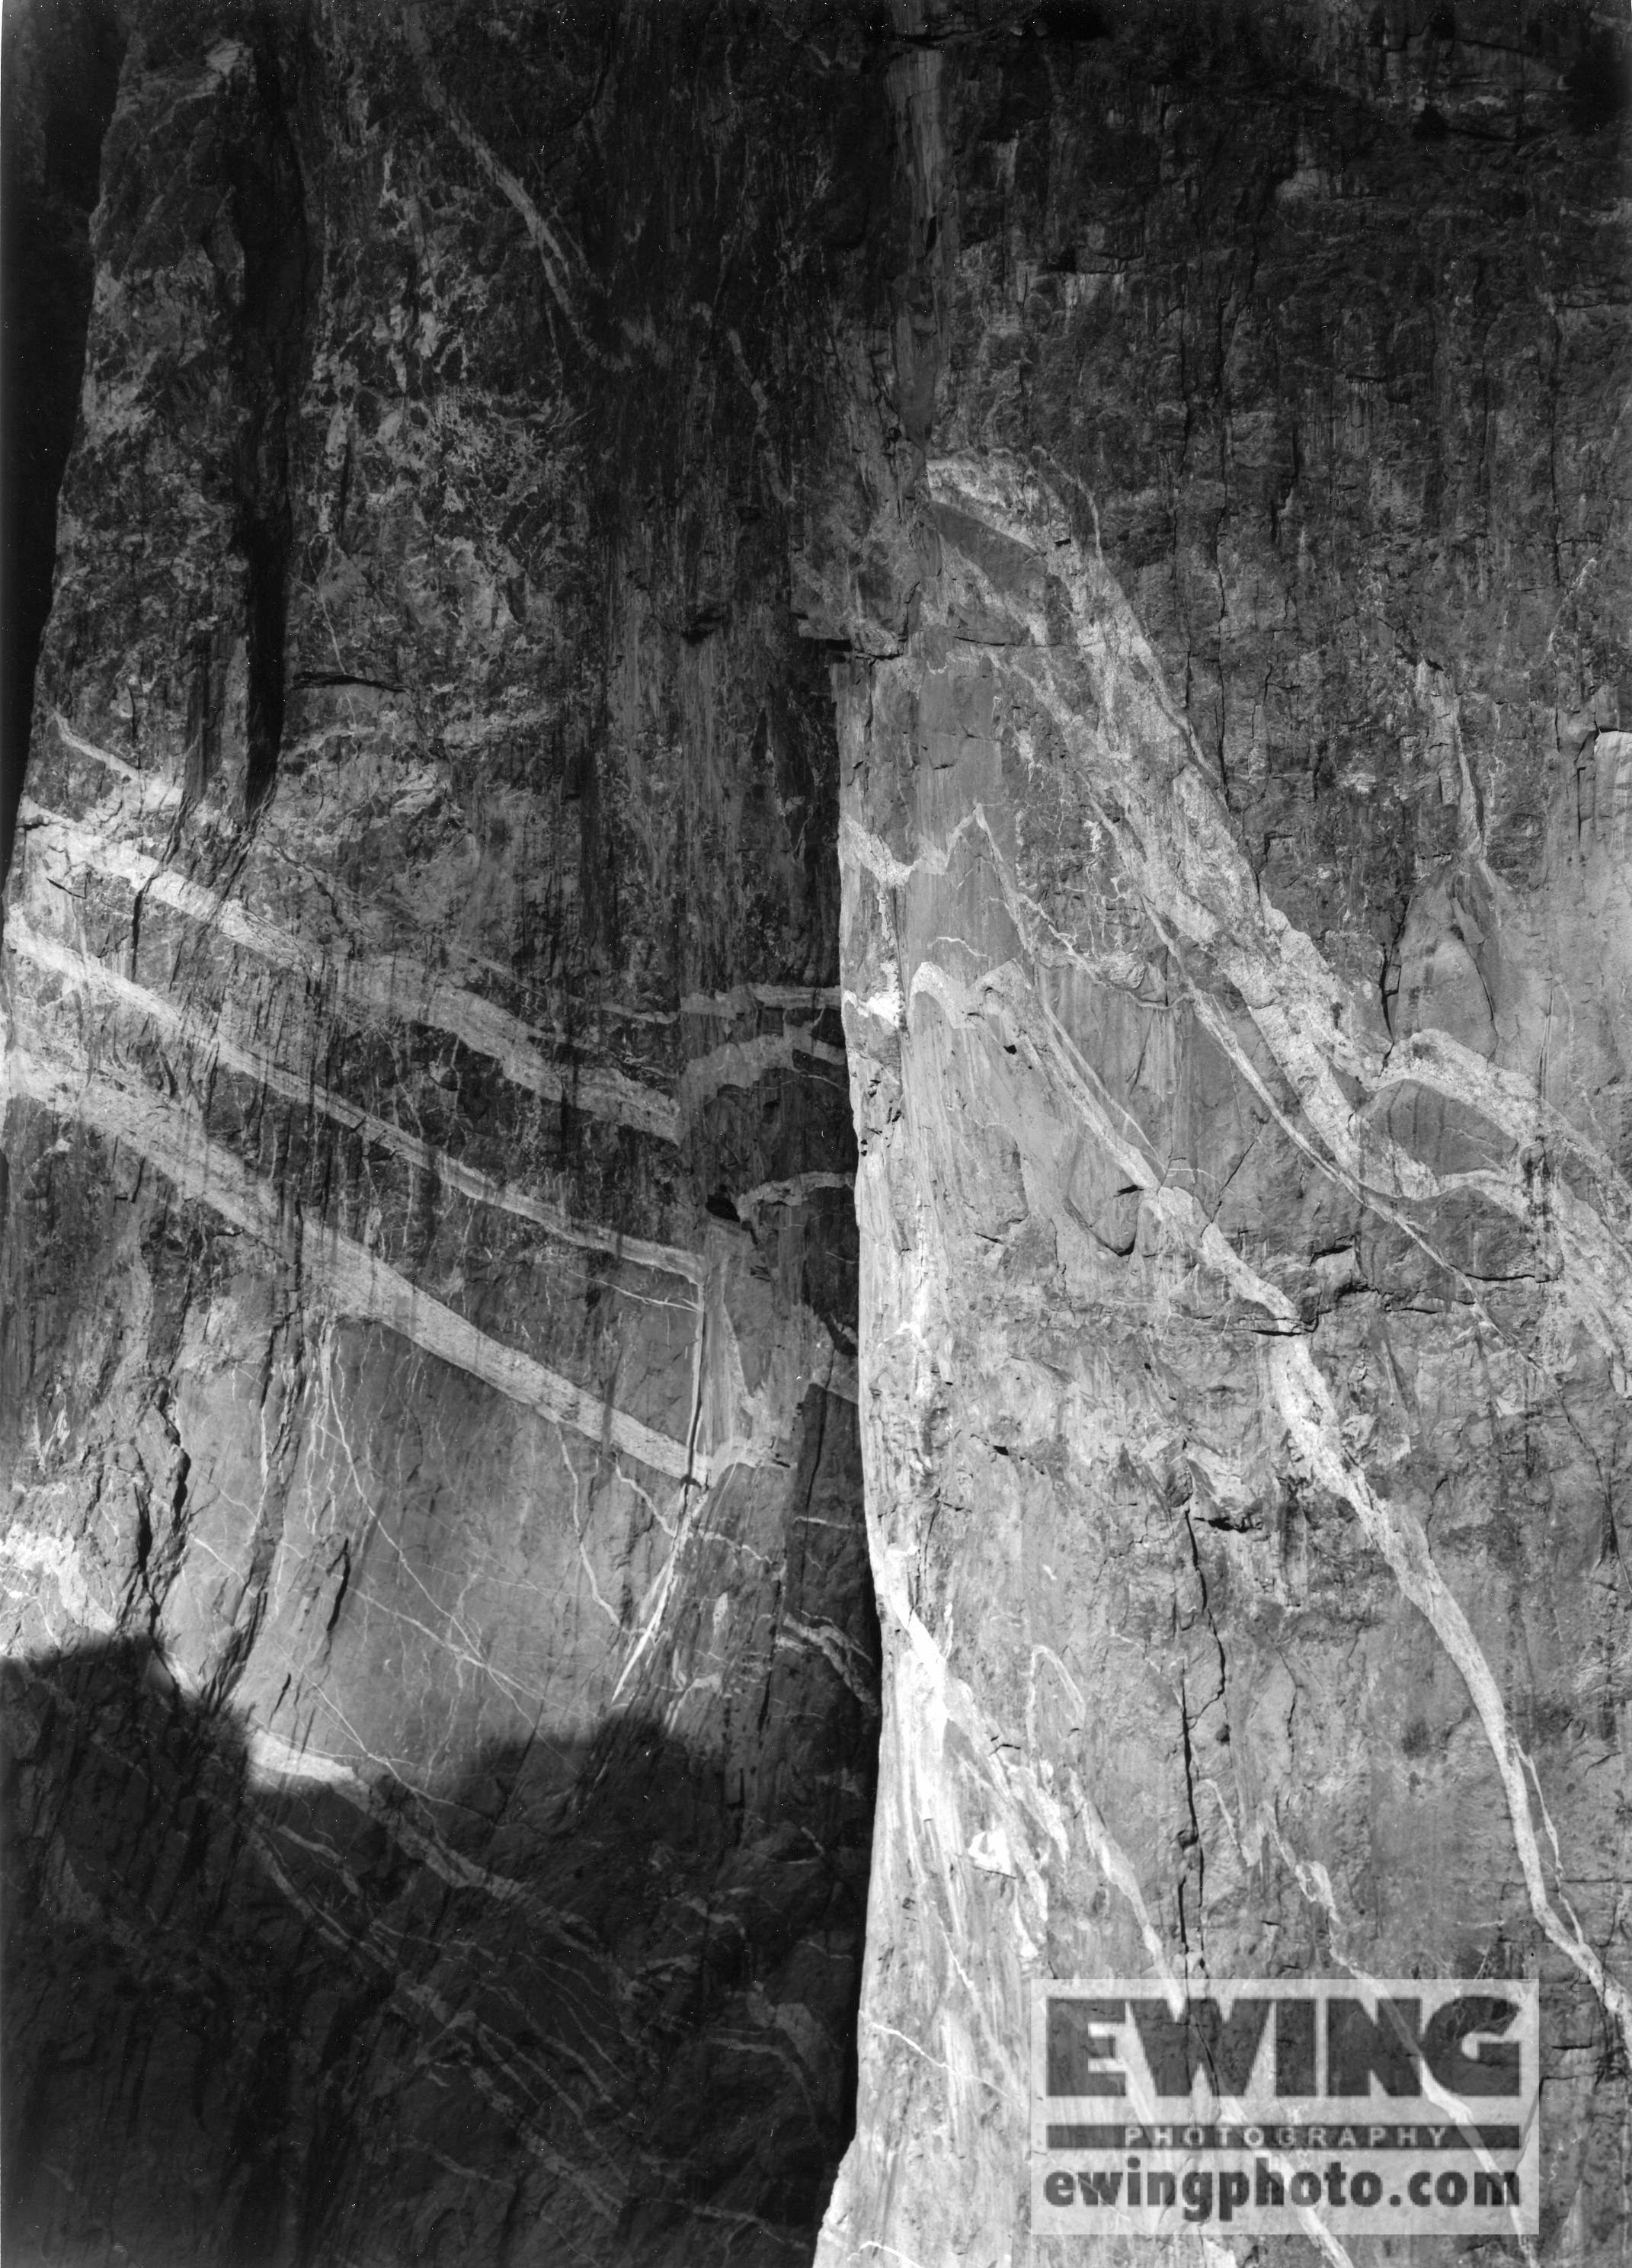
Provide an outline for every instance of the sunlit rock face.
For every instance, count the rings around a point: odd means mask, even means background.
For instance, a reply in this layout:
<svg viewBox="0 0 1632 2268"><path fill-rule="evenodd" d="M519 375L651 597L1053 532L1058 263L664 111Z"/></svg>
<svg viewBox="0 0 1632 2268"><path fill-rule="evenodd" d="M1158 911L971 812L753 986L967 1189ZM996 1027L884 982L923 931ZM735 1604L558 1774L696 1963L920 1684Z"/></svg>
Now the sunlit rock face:
<svg viewBox="0 0 1632 2268"><path fill-rule="evenodd" d="M683 14L344 9L256 15L134 11L91 234L95 291L6 930L8 1822L7 2257L85 2262L781 2262L808 2257L848 2129L877 1742L878 1668L856 1419L854 1146L837 990L836 735L827 663L790 609L790 460L825 265L819 122L789 42Z"/></svg>
<svg viewBox="0 0 1632 2268"><path fill-rule="evenodd" d="M827 630L872 652L839 674L846 1013L861 1151L862 1425L886 1681L856 2131L819 2254L824 2264L1026 2258L1029 1984L1039 1976L1540 1976L1543 1982L1543 2256L1624 2259L1628 2055L1626 1417L1632 1337L1627 986L1632 967L1626 270L1612 48L1559 50L1552 18L1457 10L1309 11L1224 36L1195 12L1116 26L1045 11L1036 41L917 50L895 68L915 210L895 364L903 423L922 451L903 489L887 604L818 562Z"/></svg>
<svg viewBox="0 0 1632 2268"><path fill-rule="evenodd" d="M325 10L261 18L136 11L103 158L86 365L7 923L8 2088L18 2257L156 2263L1011 2263L1052 2256L1026 2226L1029 1985L1046 1976L1541 1976L1546 2259L1624 2260L1628 2042L1626 1774L1632 751L1621 25L1587 8L1308 5L1234 20L1196 8Z"/></svg>

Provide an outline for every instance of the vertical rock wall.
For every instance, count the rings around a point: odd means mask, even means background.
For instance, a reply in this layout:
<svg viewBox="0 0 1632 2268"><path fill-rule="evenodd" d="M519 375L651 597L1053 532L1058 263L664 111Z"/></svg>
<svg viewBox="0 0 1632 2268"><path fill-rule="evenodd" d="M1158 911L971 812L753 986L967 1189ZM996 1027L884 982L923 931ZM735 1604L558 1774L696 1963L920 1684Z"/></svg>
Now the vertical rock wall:
<svg viewBox="0 0 1632 2268"><path fill-rule="evenodd" d="M33 673L52 593L57 497L73 435L92 282L88 218L98 199L100 144L112 112L122 42L112 7L83 6L71 9L12 8L0 27L0 76L5 87L6 129L0 154L0 293L4 297L0 366L8 406L3 438L5 515L0 540L0 608L6 628L0 644L0 874L8 868L29 740Z"/></svg>
<svg viewBox="0 0 1632 2268"><path fill-rule="evenodd" d="M808 2257L860 2088L819 2253L827 2268L1026 2259L1028 1984L1049 1974L1542 1976L1546 2257L1622 2259L1631 1961L1626 1910L1628 781L1623 33L1606 12L1556 5L869 9L466 9L133 14L96 216L90 344L7 926L10 2050L13 2242L71 2262L752 2261Z"/></svg>
<svg viewBox="0 0 1632 2268"><path fill-rule="evenodd" d="M1626 269L1614 34L1542 11L1463 8L1262 16L1038 11L1028 39L910 46L893 68L915 217L893 342L903 438L916 445L886 607L819 566L833 625L872 652L840 674L846 1012L861 1150L863 1440L886 1668L857 2135L826 2226L825 2264L1033 2258L1026 2222L1030 1980L1047 1976L1541 1976L1545 2257L1623 2259L1631 1959L1627 1916L1628 1197L1628 523Z"/></svg>
<svg viewBox="0 0 1632 2268"><path fill-rule="evenodd" d="M788 609L790 470L821 241L799 232L824 196L796 46L696 14L133 10L92 233L95 298L6 928L8 1525L7 2257L82 2262L768 2261L807 2257L848 2125L878 1704L856 1418L853 1142L837 996L836 749L826 666Z"/></svg>

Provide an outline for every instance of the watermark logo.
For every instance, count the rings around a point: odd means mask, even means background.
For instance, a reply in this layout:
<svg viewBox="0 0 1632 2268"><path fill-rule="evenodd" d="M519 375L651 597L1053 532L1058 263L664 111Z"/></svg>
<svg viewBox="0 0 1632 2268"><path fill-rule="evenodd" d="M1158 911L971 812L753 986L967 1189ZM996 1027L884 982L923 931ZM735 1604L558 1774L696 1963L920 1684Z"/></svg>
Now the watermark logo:
<svg viewBox="0 0 1632 2268"><path fill-rule="evenodd" d="M1534 2235L1539 2232L1538 1988L1533 1981L1224 1980L1167 1986L1149 1979L1034 1983L1033 2018L1032 2228L1036 2234L1311 2233L1316 2222L1335 2234Z"/></svg>

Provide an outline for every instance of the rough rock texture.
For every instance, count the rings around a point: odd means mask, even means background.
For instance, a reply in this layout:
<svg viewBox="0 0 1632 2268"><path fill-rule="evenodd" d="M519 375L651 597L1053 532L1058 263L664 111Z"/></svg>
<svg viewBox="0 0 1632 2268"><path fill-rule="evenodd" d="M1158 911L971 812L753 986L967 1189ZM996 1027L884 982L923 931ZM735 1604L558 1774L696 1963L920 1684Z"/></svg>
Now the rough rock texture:
<svg viewBox="0 0 1632 2268"><path fill-rule="evenodd" d="M6 112L0 155L0 374L6 405L0 456L5 504L0 544L0 876L8 867L28 744L33 674L52 592L57 496L73 436L92 276L86 222L98 197L100 144L112 111L122 42L112 7L87 4L72 8L12 7L0 20L0 81Z"/></svg>
<svg viewBox="0 0 1632 2268"><path fill-rule="evenodd" d="M92 232L96 292L7 927L11 1683L10 2205L24 2258L325 2262L806 2258L860 2090L818 2254L827 2268L1042 2259L1026 2228L1027 1988L1039 1975L1541 1974L1547 2261L1624 2261L1628 2247L1627 1400L1632 1396L1628 318L1620 24L1556 0L1268 8L474 9L134 16Z"/></svg>
<svg viewBox="0 0 1632 2268"><path fill-rule="evenodd" d="M431 10L224 17L149 10L129 30L92 237L96 285L8 924L10 1201L4 1419L9 1476L8 2259L364 2263L807 2258L849 2123L878 1700L856 1421L854 1148L837 1003L836 737L826 666L788 605L790 387L773 404L753 372L797 363L813 302L789 218L814 161L747 136L783 66L777 49L702 19Z"/></svg>
<svg viewBox="0 0 1632 2268"><path fill-rule="evenodd" d="M1541 1975L1545 2257L1624 2259L1632 1964L1628 1906L1628 1403L1632 1352L1628 981L1632 976L1628 235L1599 50L1548 51L1556 16L1463 7L1214 28L1177 17L1105 40L922 53L900 68L915 188L914 266L897 356L926 453L904 497L893 651L841 675L846 1011L861 1146L863 1440L886 1672L857 2136L830 2214L822 2261L1006 2261L1025 2252L1029 1980L1040 1975ZM830 635L858 613L835 580Z"/></svg>

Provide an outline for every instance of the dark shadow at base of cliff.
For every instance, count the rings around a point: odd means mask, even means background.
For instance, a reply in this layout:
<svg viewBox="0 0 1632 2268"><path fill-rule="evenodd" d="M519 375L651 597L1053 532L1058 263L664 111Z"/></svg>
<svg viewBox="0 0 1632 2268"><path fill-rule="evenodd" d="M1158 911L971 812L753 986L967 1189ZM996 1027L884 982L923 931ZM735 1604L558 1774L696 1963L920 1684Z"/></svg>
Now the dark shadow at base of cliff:
<svg viewBox="0 0 1632 2268"><path fill-rule="evenodd" d="M434 1803L401 1790L270 1776L229 1710L189 1702L145 1646L116 1643L4 1669L4 2256L11 2268L301 2268L397 2260L525 2268L533 2262L790 2264L808 2258L854 2112L856 2036L877 1719L797 1735L771 1778L750 1789L647 1718L617 1718L570 1756L571 1785L527 1742L487 1751Z"/></svg>

